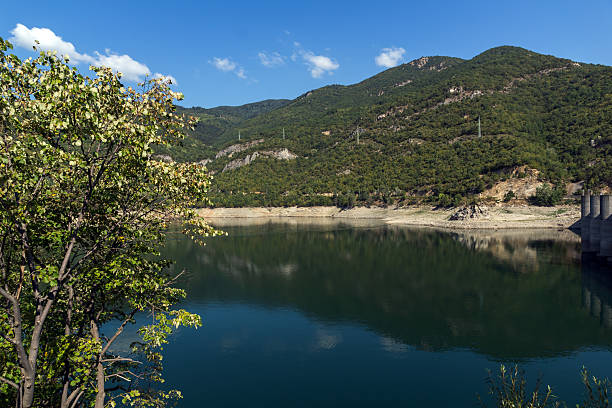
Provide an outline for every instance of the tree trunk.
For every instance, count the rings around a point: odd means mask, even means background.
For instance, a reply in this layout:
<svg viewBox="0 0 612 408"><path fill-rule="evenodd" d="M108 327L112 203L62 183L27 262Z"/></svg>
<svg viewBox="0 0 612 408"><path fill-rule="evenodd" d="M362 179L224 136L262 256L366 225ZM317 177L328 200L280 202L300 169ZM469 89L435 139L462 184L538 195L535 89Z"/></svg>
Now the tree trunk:
<svg viewBox="0 0 612 408"><path fill-rule="evenodd" d="M26 374L22 383L21 384L21 388L19 392L21 396L21 408L30 408L33 406L34 392L34 376L30 374Z"/></svg>
<svg viewBox="0 0 612 408"><path fill-rule="evenodd" d="M69 360L66 360L64 371L64 381L61 400L61 408L69 408L69 399L70 369ZM71 322L73 301L74 295L74 291L72 285L68 285L68 292L69 296L68 301L68 305L65 323L65 329L64 334L68 337L71 333Z"/></svg>
<svg viewBox="0 0 612 408"><path fill-rule="evenodd" d="M97 391L95 403L94 408L104 408L105 396L105 374L103 365L102 361L102 356L100 353L97 358L96 367L96 375ZM97 324L94 320L91 320L91 333L94 339L100 341L99 332Z"/></svg>
<svg viewBox="0 0 612 408"><path fill-rule="evenodd" d="M102 362L98 361L96 369L97 369L96 382L97 380L97 393L95 403L95 408L104 408L105 396L105 377L104 368Z"/></svg>

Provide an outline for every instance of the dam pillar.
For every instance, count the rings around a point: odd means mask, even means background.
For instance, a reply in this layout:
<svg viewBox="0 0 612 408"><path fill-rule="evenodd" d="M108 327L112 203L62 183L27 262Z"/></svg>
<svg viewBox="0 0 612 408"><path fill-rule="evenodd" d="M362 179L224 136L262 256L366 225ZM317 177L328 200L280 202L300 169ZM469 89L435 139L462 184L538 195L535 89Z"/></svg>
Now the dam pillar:
<svg viewBox="0 0 612 408"><path fill-rule="evenodd" d="M589 252L599 253L600 245L600 232L601 223L600 210L600 206L601 200L599 195L592 195L590 202L590 237Z"/></svg>
<svg viewBox="0 0 612 408"><path fill-rule="evenodd" d="M612 328L612 307L608 304L603 304L602 306L601 323L605 328Z"/></svg>
<svg viewBox="0 0 612 408"><path fill-rule="evenodd" d="M600 241L599 256L607 258L612 257L612 195L602 195L600 205L600 216L601 220L600 231Z"/></svg>
<svg viewBox="0 0 612 408"><path fill-rule="evenodd" d="M583 306L586 310L590 311L591 305L591 291L583 283L582 292L582 302Z"/></svg>
<svg viewBox="0 0 612 408"><path fill-rule="evenodd" d="M592 291L591 296L591 301L590 305L591 307L590 312L592 316L596 317L600 317L600 316L602 309L602 303L600 297L595 294Z"/></svg>
<svg viewBox="0 0 612 408"><path fill-rule="evenodd" d="M581 219L580 226L582 249L583 252L590 252L590 210L591 192L590 190L586 191L583 190L581 198Z"/></svg>

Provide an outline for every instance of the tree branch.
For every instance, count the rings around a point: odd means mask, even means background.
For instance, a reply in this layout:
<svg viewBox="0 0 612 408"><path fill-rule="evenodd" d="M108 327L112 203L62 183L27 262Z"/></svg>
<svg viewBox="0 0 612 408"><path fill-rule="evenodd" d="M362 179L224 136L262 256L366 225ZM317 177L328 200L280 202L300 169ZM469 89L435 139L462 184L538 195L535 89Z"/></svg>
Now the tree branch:
<svg viewBox="0 0 612 408"><path fill-rule="evenodd" d="M11 342L15 348L19 359L21 368L25 370L28 374L32 374L33 368L23 345L22 337L21 312L19 303L16 298L0 287L0 294L10 302L12 306L12 315L13 323L12 323L14 334L14 338Z"/></svg>
<svg viewBox="0 0 612 408"><path fill-rule="evenodd" d="M130 358L116 357L118 358L101 359L101 362L128 362L136 364L142 364L142 362L140 361L134 360Z"/></svg>
<svg viewBox="0 0 612 408"><path fill-rule="evenodd" d="M19 390L19 386L16 383L1 376L0 377L0 382L3 382L16 389L17 390Z"/></svg>
<svg viewBox="0 0 612 408"><path fill-rule="evenodd" d="M67 407L72 408L76 407L78 402L78 401L84 393L84 391L77 388L71 394L66 401Z"/></svg>
<svg viewBox="0 0 612 408"><path fill-rule="evenodd" d="M100 356L103 356L108 350L112 344L122 332L124 328L127 324L133 317L137 311L135 308L134 310L132 310L128 316L122 323L113 336L109 339L107 343L100 353Z"/></svg>

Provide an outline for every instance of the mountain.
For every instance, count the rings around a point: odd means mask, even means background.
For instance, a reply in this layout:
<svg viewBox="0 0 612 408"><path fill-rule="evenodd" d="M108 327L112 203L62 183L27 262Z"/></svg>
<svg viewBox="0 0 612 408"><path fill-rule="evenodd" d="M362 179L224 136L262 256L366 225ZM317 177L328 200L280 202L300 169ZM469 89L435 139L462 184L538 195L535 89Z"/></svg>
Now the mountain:
<svg viewBox="0 0 612 408"><path fill-rule="evenodd" d="M231 139L231 137L222 138L222 135L232 128L247 120L266 113L286 105L291 101L285 99L275 100L271 99L239 106L223 106L207 109L198 107L186 108L178 108L178 112L197 117L199 118L199 122L196 126L193 136L208 144L217 144L222 143Z"/></svg>
<svg viewBox="0 0 612 408"><path fill-rule="evenodd" d="M238 106L221 106L207 109L199 107L186 108L177 106L177 113L195 117L199 119L193 132L189 132L181 147L170 150L166 149L158 149L158 153L167 154L181 161L197 161L214 154L216 147L236 137L230 130L247 120L288 104L291 101L284 99L270 99Z"/></svg>
<svg viewBox="0 0 612 408"><path fill-rule="evenodd" d="M590 187L612 186L612 67L580 63L515 47L503 46L486 51L469 60L449 57L424 57L388 70L354 85L332 85L308 92L293 100L263 105L250 116L222 112L246 112L246 107L216 108L215 114L194 107L193 113L202 114L209 126L188 137L208 144L196 158L208 158L207 166L215 175L213 201L224 206L265 205L319 205L348 201L408 203L426 201L447 204L481 196L498 183L527 175L555 183L585 180ZM174 152L173 157L180 160L185 158ZM478 136L479 118L482 137ZM237 144L238 129L242 140Z"/></svg>

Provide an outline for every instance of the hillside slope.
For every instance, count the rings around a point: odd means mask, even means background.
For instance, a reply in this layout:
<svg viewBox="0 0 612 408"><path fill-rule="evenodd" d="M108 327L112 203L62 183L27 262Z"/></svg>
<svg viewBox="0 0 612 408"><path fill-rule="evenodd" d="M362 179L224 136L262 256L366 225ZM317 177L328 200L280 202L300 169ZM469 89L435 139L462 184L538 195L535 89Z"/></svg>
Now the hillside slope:
<svg viewBox="0 0 612 408"><path fill-rule="evenodd" d="M612 67L579 63L514 47L503 46L489 50L469 60L447 57L425 57L385 71L358 84L347 86L333 85L311 91L289 102L239 123L244 146L221 156L216 148L206 154L212 160L207 166L215 173L214 200L222 206L338 204L342 201L385 202L455 202L481 194L501 180L522 175L515 170L522 166L537 170L540 178L552 182L585 180L592 187L612 184ZM211 140L226 147L236 142L237 126L230 126ZM483 137L477 136L480 116Z"/></svg>
<svg viewBox="0 0 612 408"><path fill-rule="evenodd" d="M177 113L199 118L194 130L187 133L181 147L176 147L171 150L158 148L157 153L169 155L175 159L182 161L199 161L214 154L223 143L235 139L236 135L230 131L248 119L261 115L288 104L289 100L283 99L275 100L271 99L239 106L221 106L213 108L204 108L198 107L186 108L177 106Z"/></svg>

